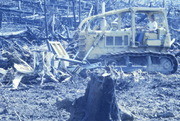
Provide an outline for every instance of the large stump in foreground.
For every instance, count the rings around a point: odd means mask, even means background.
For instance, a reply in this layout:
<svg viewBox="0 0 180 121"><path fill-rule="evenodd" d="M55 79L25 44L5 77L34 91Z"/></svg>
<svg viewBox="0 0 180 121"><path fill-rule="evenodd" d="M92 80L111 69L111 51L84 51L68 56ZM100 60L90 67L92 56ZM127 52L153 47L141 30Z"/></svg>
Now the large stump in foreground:
<svg viewBox="0 0 180 121"><path fill-rule="evenodd" d="M82 97L77 100L74 106L75 106L75 110L73 115L72 115L70 120L73 121L120 121L120 115L116 100L115 85L115 80L111 78L111 75L105 76L95 74L91 74L91 80L88 84L88 86L86 90L85 96Z"/></svg>
<svg viewBox="0 0 180 121"><path fill-rule="evenodd" d="M116 102L115 93L115 81L109 76L104 77L102 76L97 77L95 76L91 76L91 80L86 91L85 97L86 99L86 114L84 118L84 121L108 121L112 120L115 121L119 121L119 110Z"/></svg>

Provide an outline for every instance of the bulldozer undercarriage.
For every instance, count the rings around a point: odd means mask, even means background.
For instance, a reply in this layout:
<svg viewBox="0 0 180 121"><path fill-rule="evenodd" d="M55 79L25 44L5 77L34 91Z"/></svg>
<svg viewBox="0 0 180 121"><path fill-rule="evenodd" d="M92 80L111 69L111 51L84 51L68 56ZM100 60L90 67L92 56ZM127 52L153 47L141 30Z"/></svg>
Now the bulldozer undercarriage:
<svg viewBox="0 0 180 121"><path fill-rule="evenodd" d="M101 56L100 60L90 60L91 63L96 63L99 61L100 61L100 65L99 63L98 67L102 67L111 66L117 69L120 69L124 71L125 72L132 72L132 71L140 69L147 72L154 73L159 72L165 74L172 74L176 72L178 68L178 62L176 58L172 55L168 53L167 54L163 53L159 53L145 52L141 53L129 52L126 52L122 53L105 55ZM93 69L93 66L92 67Z"/></svg>

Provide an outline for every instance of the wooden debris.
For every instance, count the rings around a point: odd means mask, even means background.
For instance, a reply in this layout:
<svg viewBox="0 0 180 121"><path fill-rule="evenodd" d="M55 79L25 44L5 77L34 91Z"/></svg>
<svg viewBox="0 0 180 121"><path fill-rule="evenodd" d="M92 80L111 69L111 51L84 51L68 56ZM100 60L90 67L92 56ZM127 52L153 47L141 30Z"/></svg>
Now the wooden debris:
<svg viewBox="0 0 180 121"><path fill-rule="evenodd" d="M2 68L0 68L0 73L4 75L7 73L7 70L6 70Z"/></svg>
<svg viewBox="0 0 180 121"><path fill-rule="evenodd" d="M20 73L16 73L15 76L16 77L12 80L13 84L13 89L17 89L19 85L19 83L20 83L22 78L23 78L24 75Z"/></svg>
<svg viewBox="0 0 180 121"><path fill-rule="evenodd" d="M22 121L20 115L16 112L18 111L14 111L16 115L17 116L19 121Z"/></svg>
<svg viewBox="0 0 180 121"><path fill-rule="evenodd" d="M9 32L0 32L0 36L9 36L18 35L26 32L28 30L20 30L22 31Z"/></svg>
<svg viewBox="0 0 180 121"><path fill-rule="evenodd" d="M34 70L32 69L33 68L26 63L24 64L16 64L15 62L14 67L17 71L21 73L28 74L33 73Z"/></svg>

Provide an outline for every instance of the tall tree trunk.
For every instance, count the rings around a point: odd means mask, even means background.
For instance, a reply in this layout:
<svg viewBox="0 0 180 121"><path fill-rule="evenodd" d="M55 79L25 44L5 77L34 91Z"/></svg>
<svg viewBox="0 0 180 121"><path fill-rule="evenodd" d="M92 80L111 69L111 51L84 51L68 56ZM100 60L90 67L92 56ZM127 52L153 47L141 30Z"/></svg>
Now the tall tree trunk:
<svg viewBox="0 0 180 121"><path fill-rule="evenodd" d="M74 24L74 28L76 28L76 19L75 6L75 0L72 1L73 5L73 12Z"/></svg>
<svg viewBox="0 0 180 121"><path fill-rule="evenodd" d="M165 8L165 0L163 0L163 8Z"/></svg>
<svg viewBox="0 0 180 121"><path fill-rule="evenodd" d="M45 22L45 27L46 39L46 43L48 47L49 50L51 50L51 48L48 41L50 41L48 39L49 35L48 34L48 30L47 17L47 11L46 0L44 0L44 8Z"/></svg>
<svg viewBox="0 0 180 121"><path fill-rule="evenodd" d="M0 10L0 30L2 27L2 23L3 15L1 14L3 14Z"/></svg>
<svg viewBox="0 0 180 121"><path fill-rule="evenodd" d="M79 25L81 22L81 0L79 0Z"/></svg>
<svg viewBox="0 0 180 121"><path fill-rule="evenodd" d="M22 5L20 0L18 2L18 9L21 10L22 10L22 6L20 5Z"/></svg>
<svg viewBox="0 0 180 121"><path fill-rule="evenodd" d="M45 21L45 26L46 38L48 38L48 31L47 18L47 11L46 0L44 0L44 9Z"/></svg>

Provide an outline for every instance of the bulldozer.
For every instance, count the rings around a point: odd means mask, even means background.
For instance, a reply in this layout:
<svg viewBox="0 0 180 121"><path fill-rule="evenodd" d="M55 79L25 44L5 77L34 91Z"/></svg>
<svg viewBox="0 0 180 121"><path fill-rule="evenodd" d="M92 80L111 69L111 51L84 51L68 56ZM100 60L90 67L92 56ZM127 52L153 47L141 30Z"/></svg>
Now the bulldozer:
<svg viewBox="0 0 180 121"><path fill-rule="evenodd" d="M114 10L106 12L105 11L100 14L88 17L83 20L78 27L77 34L75 39L78 43L78 49L77 56L73 59L79 60L80 63L85 64L89 64L90 67L98 67L113 66L114 68L121 69L126 72L132 71L138 69L140 69L149 72L158 72L166 74L172 74L176 72L178 68L178 62L175 56L168 51L171 46L175 40L171 39L171 35L169 30L166 12L165 8L162 8L136 7L134 7L117 10ZM155 31L147 31L145 27L148 22L148 17L152 16L153 15L156 21L158 26ZM143 33L143 36L139 42L138 35L139 33Z"/></svg>

